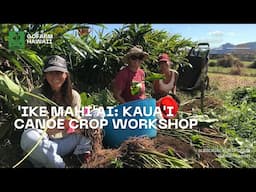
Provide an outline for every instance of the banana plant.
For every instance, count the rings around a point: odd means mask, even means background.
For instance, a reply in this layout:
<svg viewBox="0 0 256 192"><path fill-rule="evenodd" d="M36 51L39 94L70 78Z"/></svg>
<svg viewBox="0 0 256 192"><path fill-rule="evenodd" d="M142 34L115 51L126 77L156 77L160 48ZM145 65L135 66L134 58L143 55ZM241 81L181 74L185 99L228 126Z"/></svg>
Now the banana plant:
<svg viewBox="0 0 256 192"><path fill-rule="evenodd" d="M13 115L14 120L20 116L18 109L18 105L24 105L28 104L29 97L33 97L46 103L48 103L52 105L57 106L57 104L49 99L41 95L34 94L28 91L21 86L12 81L8 76L8 75L0 71L0 98L8 104L6 106L10 109L7 111L12 112L11 115ZM2 131L7 131L0 129L0 135L2 135L3 137ZM11 127L8 128L11 129Z"/></svg>

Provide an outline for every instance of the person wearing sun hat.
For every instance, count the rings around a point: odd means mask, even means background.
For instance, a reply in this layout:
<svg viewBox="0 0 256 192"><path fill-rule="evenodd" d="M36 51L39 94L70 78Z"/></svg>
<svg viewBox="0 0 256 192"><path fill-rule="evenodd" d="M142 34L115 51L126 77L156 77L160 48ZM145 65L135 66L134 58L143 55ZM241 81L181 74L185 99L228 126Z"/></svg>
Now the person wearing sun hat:
<svg viewBox="0 0 256 192"><path fill-rule="evenodd" d="M145 91L145 82L144 84L145 75L144 71L140 68L141 64L148 58L149 54L143 50L142 46L137 45L129 49L129 51L124 55L123 60L128 65L119 71L113 81L113 94L115 98L120 104L135 100L141 99L145 99L146 98Z"/></svg>
<svg viewBox="0 0 256 192"><path fill-rule="evenodd" d="M158 58L158 62L160 69L160 73L165 75L165 79L155 80L153 83L154 98L158 99L169 94L176 95L176 85L178 77L178 72L175 70L171 69L172 63L168 54L166 53L161 53Z"/></svg>

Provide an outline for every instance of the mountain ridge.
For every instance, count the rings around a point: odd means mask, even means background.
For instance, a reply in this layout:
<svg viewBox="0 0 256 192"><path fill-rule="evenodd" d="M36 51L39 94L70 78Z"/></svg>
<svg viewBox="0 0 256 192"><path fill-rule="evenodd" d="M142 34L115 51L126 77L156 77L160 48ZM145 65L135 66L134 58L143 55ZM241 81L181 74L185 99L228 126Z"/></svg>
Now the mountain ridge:
<svg viewBox="0 0 256 192"><path fill-rule="evenodd" d="M256 40L255 42L251 42L243 43L235 45L230 43L226 43L217 48L213 48L210 50L210 54L226 54L230 53L241 54L256 54Z"/></svg>

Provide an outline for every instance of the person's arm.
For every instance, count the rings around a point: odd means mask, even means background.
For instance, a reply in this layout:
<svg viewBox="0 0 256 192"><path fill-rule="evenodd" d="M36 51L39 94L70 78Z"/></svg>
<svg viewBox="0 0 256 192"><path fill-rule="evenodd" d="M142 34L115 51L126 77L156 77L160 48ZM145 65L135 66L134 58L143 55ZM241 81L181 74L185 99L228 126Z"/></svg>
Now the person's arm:
<svg viewBox="0 0 256 192"><path fill-rule="evenodd" d="M173 73L175 74L175 78L174 85L172 89L172 93L175 95L176 95L176 91L177 85L178 76L179 76L177 72Z"/></svg>
<svg viewBox="0 0 256 192"><path fill-rule="evenodd" d="M72 92L73 99L72 104L72 108L75 109L75 108L80 109L81 107L81 99L80 95L77 91L73 89Z"/></svg>
<svg viewBox="0 0 256 192"><path fill-rule="evenodd" d="M73 89L72 92L73 97L72 106L73 110L78 109L76 110L80 110L81 106L81 99L80 95L77 91ZM83 132L79 127L78 125L78 128L75 129L75 132L78 133L83 134ZM82 117L79 116L75 117L77 120L80 120L81 118Z"/></svg>
<svg viewBox="0 0 256 192"><path fill-rule="evenodd" d="M47 103L41 100L34 97L30 97L28 101L29 106L36 107L36 106L43 107L47 107ZM43 130L45 130L47 128L46 133L48 136L55 135L55 134L60 131L54 128L52 129L46 127L37 127ZM36 120L41 119L39 120L48 122L50 118L50 113L49 115L41 117L42 116L32 116L33 124L35 124ZM42 88L38 88L31 91L31 92L36 95L43 97L45 97L45 96L42 92ZM39 114L39 110L40 109L36 110L36 114ZM48 124L47 122L46 126Z"/></svg>
<svg viewBox="0 0 256 192"><path fill-rule="evenodd" d="M127 74L122 71L119 71L114 80L112 81L113 93L114 98L121 104L125 103L126 102L124 98L121 96L124 89L125 89L127 82Z"/></svg>
<svg viewBox="0 0 256 192"><path fill-rule="evenodd" d="M113 95L116 100L121 104L125 103L125 101L123 97L121 96L122 92L123 91L115 87L113 89Z"/></svg>
<svg viewBox="0 0 256 192"><path fill-rule="evenodd" d="M175 84L172 90L172 92L175 96L176 94L176 86Z"/></svg>
<svg viewBox="0 0 256 192"><path fill-rule="evenodd" d="M154 94L157 94L159 91L159 81L158 80L154 80L153 83L153 90Z"/></svg>

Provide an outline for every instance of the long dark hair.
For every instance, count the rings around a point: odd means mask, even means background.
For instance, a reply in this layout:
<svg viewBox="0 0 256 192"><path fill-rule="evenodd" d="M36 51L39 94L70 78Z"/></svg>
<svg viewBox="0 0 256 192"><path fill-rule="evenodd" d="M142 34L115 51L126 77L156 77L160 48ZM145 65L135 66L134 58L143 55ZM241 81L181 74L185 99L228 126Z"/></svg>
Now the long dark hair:
<svg viewBox="0 0 256 192"><path fill-rule="evenodd" d="M63 107L71 106L72 104L73 99L72 88L72 84L70 78L70 76L67 72L67 76L66 79L61 88L62 102L61 104L59 101L53 101L57 103L58 104L65 106ZM48 98L52 100L53 95L53 91L50 85L46 79L45 77L43 84L42 89L44 95Z"/></svg>

